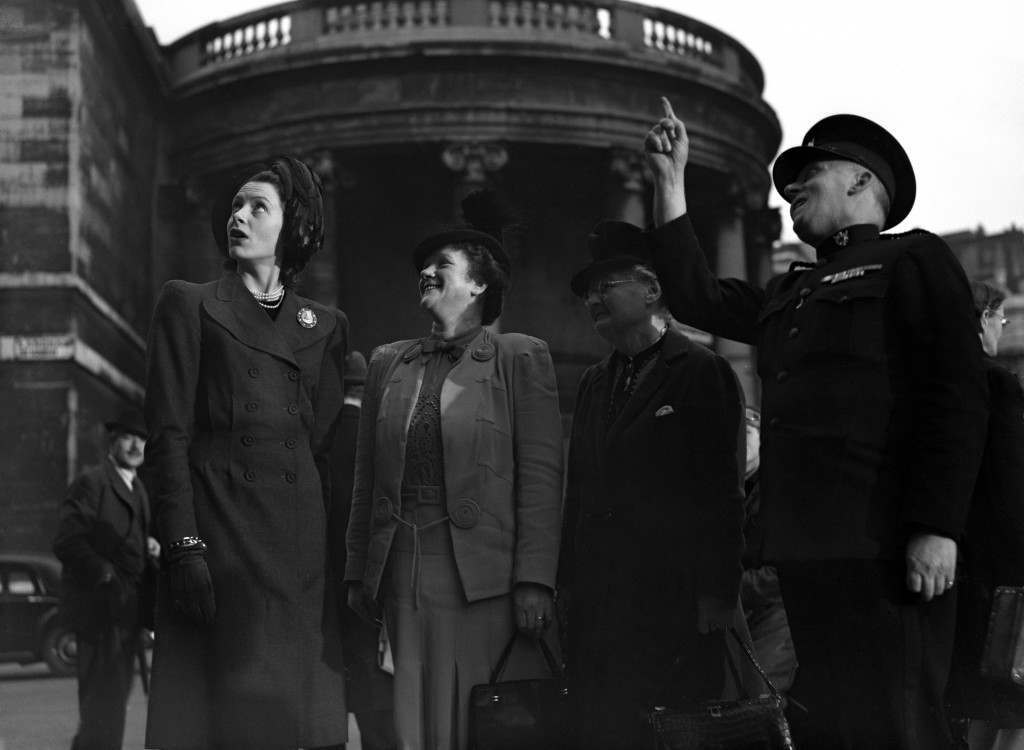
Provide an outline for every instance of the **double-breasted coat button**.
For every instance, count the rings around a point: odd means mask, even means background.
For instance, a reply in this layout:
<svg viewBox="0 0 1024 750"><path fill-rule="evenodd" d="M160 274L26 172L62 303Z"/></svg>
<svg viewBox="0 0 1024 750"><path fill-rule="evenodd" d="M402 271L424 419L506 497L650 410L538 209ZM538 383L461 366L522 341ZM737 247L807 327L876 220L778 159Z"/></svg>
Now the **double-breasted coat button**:
<svg viewBox="0 0 1024 750"><path fill-rule="evenodd" d="M788 371L783 370L776 373L776 378L777 382L783 382L787 379L789 375Z"/></svg>
<svg viewBox="0 0 1024 750"><path fill-rule="evenodd" d="M284 443L286 448L290 449L294 449L297 444L297 440L294 438L287 438Z"/></svg>
<svg viewBox="0 0 1024 750"><path fill-rule="evenodd" d="M778 427L780 423L780 418L776 417L772 417L769 421L769 427L774 428Z"/></svg>
<svg viewBox="0 0 1024 750"><path fill-rule="evenodd" d="M291 471L286 471L284 477L286 482L290 484L295 483L296 479L296 474Z"/></svg>
<svg viewBox="0 0 1024 750"><path fill-rule="evenodd" d="M295 403L291 403L287 408L288 414L294 415L298 413L299 409Z"/></svg>
<svg viewBox="0 0 1024 750"><path fill-rule="evenodd" d="M383 497L375 499L373 513L375 519L379 522L383 522L391 518L393 511L393 505L389 498Z"/></svg>
<svg viewBox="0 0 1024 750"><path fill-rule="evenodd" d="M245 410L248 412L253 412L257 411L258 407L258 402L249 402L245 404Z"/></svg>
<svg viewBox="0 0 1024 750"><path fill-rule="evenodd" d="M470 499L461 499L455 505L450 514L451 520L454 525L461 529L469 529L475 527L478 523L480 512L478 504L474 501Z"/></svg>
<svg viewBox="0 0 1024 750"><path fill-rule="evenodd" d="M248 375L252 378L257 378L260 373L259 367L250 367L248 370Z"/></svg>
<svg viewBox="0 0 1024 750"><path fill-rule="evenodd" d="M808 287L800 288L799 294L801 298L805 298L811 294L812 290Z"/></svg>
<svg viewBox="0 0 1024 750"><path fill-rule="evenodd" d="M799 327L792 327L788 332L788 338L792 339L796 338L799 334L800 331Z"/></svg>
<svg viewBox="0 0 1024 750"><path fill-rule="evenodd" d="M256 439L253 435L246 435L242 436L241 441L243 445L248 446L252 446L256 443Z"/></svg>
<svg viewBox="0 0 1024 750"><path fill-rule="evenodd" d="M245 480L251 482L255 480L256 476L255 472L252 470L246 470L243 475Z"/></svg>
<svg viewBox="0 0 1024 750"><path fill-rule="evenodd" d="M299 377L299 373L294 370L289 370L287 376L290 381L297 381Z"/></svg>

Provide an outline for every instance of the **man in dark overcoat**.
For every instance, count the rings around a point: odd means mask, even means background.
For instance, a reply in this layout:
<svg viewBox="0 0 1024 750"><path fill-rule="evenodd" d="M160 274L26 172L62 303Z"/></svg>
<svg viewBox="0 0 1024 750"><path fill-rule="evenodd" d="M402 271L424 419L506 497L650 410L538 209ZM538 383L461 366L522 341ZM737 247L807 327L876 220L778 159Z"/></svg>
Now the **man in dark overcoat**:
<svg viewBox="0 0 1024 750"><path fill-rule="evenodd" d="M641 228L619 222L602 222L589 239L594 261L572 279L572 289L583 301L598 333L613 346L613 353L585 372L579 386L571 438L560 583L568 599L568 664L576 746L591 748L634 748L650 744L646 715L651 707L684 698L717 698L723 693L727 654L725 628L735 624L742 548L743 403L738 383L727 362L671 327Z"/></svg>
<svg viewBox="0 0 1024 750"><path fill-rule="evenodd" d="M943 704L954 630L956 555L986 435L986 387L970 294L963 270L941 238L920 229L899 235L879 234L904 220L915 200L915 178L909 159L897 139L874 122L852 115L829 116L809 129L801 145L779 155L772 180L790 209L796 236L817 249L817 264L796 263L766 286L712 275L687 215L683 178L689 152L685 129L663 99L664 118L649 132L645 144L656 179L652 251L674 317L717 335L757 346L762 392L761 514L765 562L777 564L800 669L791 694L810 710L794 727L796 745L803 748L946 748L951 742Z"/></svg>
<svg viewBox="0 0 1024 750"><path fill-rule="evenodd" d="M367 372L367 362L362 352L354 351L346 355L344 376L345 394L337 429L331 450L332 498L329 520L334 570L339 590L338 600L342 631L343 652L345 656L346 702L348 710L355 715L360 735L360 742L363 750L389 750L396 747L393 705L393 677L380 668L378 654L380 629L366 622L347 605L343 581L345 566L345 540L352 501L357 433Z"/></svg>
<svg viewBox="0 0 1024 750"><path fill-rule="evenodd" d="M143 588L151 578L145 574L159 554L159 546L149 534L150 514L147 493L136 473L144 458L146 431L140 411L131 409L105 425L108 437L108 453L102 464L85 470L70 486L60 509L59 527L53 550L62 563L63 613L76 633L80 724L72 746L73 750L108 750L122 746L127 700L132 686L134 657L139 653L141 629L149 617L141 608L150 598Z"/></svg>

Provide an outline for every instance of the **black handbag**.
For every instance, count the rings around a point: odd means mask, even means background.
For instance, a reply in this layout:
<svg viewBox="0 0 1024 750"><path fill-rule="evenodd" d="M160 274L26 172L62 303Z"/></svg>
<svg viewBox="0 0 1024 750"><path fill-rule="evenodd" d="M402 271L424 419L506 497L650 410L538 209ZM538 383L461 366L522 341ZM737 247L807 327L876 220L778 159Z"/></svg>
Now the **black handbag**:
<svg viewBox="0 0 1024 750"><path fill-rule="evenodd" d="M510 639L501 654L487 684L478 684L471 688L469 712L469 750L543 750L566 747L567 701L568 692L563 671L543 639L536 640L553 677L503 682L499 681L519 634L518 630Z"/></svg>
<svg viewBox="0 0 1024 750"><path fill-rule="evenodd" d="M787 720L784 713L785 700L775 687L756 659L749 646L734 629L730 628L731 633L768 687L769 695L729 701L704 701L676 707L655 706L649 716L655 734L657 750L793 750L794 746ZM738 670L730 661L735 675Z"/></svg>

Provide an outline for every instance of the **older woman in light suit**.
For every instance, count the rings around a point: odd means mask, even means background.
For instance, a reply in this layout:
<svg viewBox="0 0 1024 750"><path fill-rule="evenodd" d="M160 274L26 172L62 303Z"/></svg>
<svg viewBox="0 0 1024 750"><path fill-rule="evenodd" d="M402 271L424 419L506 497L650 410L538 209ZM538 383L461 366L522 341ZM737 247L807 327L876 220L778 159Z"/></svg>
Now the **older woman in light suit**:
<svg viewBox="0 0 1024 750"><path fill-rule="evenodd" d="M471 226L428 237L414 250L421 306L434 320L430 336L388 344L377 349L370 362L359 431L346 572L351 606L369 619L375 617L381 602L394 649L396 726L400 748L465 748L469 694L472 685L484 682L515 629L539 638L553 618L552 596L558 556L562 474L561 428L553 365L545 342L517 333L498 334L483 327L497 319L509 277L509 259L502 246L490 195L478 192L462 204ZM518 649L520 656L531 656L531 649ZM531 667L543 670L539 658Z"/></svg>

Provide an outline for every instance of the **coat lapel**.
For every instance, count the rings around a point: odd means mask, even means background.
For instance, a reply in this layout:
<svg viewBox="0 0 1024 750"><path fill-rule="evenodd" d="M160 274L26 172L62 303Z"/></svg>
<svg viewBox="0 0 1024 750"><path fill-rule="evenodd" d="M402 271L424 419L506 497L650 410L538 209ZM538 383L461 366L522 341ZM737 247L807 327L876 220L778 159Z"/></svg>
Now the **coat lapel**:
<svg viewBox="0 0 1024 750"><path fill-rule="evenodd" d="M227 273L217 282L216 299L203 301L204 308L211 317L245 345L272 355L298 367L293 351L273 321L251 296L238 275L234 273ZM294 305L294 293L287 292L278 317L279 322L287 313L286 306L290 299ZM295 318L297 305L289 317L295 326L300 327Z"/></svg>
<svg viewBox="0 0 1024 750"><path fill-rule="evenodd" d="M109 483L118 499L124 503L134 515L135 511L135 507L132 497L132 492L127 486L115 467L111 459L107 458L105 468Z"/></svg>
<svg viewBox="0 0 1024 750"><path fill-rule="evenodd" d="M376 441L377 468L384 483L389 483L387 489L395 499L396 508L400 503L400 488L405 466L406 437L413 407L421 386L424 368L420 357L406 359L403 354L408 353L408 349L396 357L395 363L382 384L378 415L384 414L384 420L378 419Z"/></svg>
<svg viewBox="0 0 1024 750"><path fill-rule="evenodd" d="M665 335L661 351L657 357L650 372L642 379L616 419L609 427L606 442L608 446L630 424L640 416L664 383L675 360L686 354L692 344L683 334L676 331L670 326Z"/></svg>
<svg viewBox="0 0 1024 750"><path fill-rule="evenodd" d="M292 291L285 295L278 317L273 322L274 326L283 338L290 351L297 352L313 344L327 336L332 332L337 323L336 319L333 315L329 316L317 313L313 311L316 321L310 328L299 322L299 311L305 308L311 308L310 300L299 296ZM304 316L304 320L309 320L308 316Z"/></svg>

